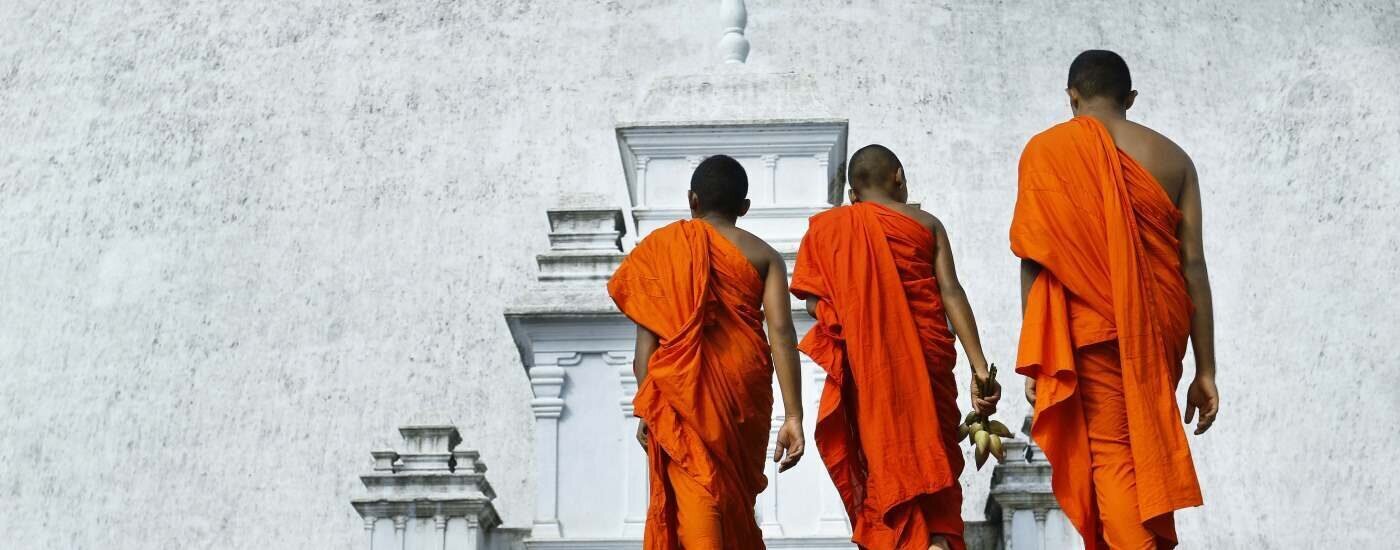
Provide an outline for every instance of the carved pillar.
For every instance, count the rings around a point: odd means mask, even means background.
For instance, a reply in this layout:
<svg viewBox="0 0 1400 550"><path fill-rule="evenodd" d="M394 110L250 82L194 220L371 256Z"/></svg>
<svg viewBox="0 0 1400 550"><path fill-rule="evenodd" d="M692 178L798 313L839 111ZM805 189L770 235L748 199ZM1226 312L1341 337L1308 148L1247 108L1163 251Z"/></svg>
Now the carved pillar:
<svg viewBox="0 0 1400 550"><path fill-rule="evenodd" d="M622 398L619 404L624 419L622 441L623 464L625 469L624 486L625 513L623 527L623 536L629 538L640 537L644 534L646 514L649 496L648 487L648 470L645 451L639 447L636 437L639 421L634 415L633 400L638 387L638 383L632 370L633 352L606 352L604 356L605 363L617 366L622 386Z"/></svg>
<svg viewBox="0 0 1400 550"><path fill-rule="evenodd" d="M1002 548L1005 550L1012 550L1016 547L1013 544L1013 521L1016 510L1013 508L1003 508L1002 513L1002 533L1003 543Z"/></svg>
<svg viewBox="0 0 1400 550"><path fill-rule="evenodd" d="M398 550L407 550L406 541L406 530L408 518L403 515L398 515L393 518L395 533L395 539L397 543Z"/></svg>
<svg viewBox="0 0 1400 550"><path fill-rule="evenodd" d="M476 516L469 515L465 518L466 520L467 533L466 542L462 550L481 550L486 546L484 543L484 536L480 521Z"/></svg>
<svg viewBox="0 0 1400 550"><path fill-rule="evenodd" d="M765 188L768 194L770 204L776 204L779 202L778 197L776 172L779 156L775 154L768 154L760 157L765 167Z"/></svg>
<svg viewBox="0 0 1400 550"><path fill-rule="evenodd" d="M374 550L374 537L377 518L373 516L365 516L363 519L364 527L367 537L367 548L370 550Z"/></svg>
<svg viewBox="0 0 1400 550"><path fill-rule="evenodd" d="M640 156L635 159L635 174L637 190L637 207L645 207L648 203L647 190L648 186L646 181L647 175L647 167L651 157L644 156Z"/></svg>
<svg viewBox="0 0 1400 550"><path fill-rule="evenodd" d="M447 546L447 533L448 519L445 515L438 513L433 516L434 531L430 543L426 546L436 549L446 550ZM420 547L425 546L420 544Z"/></svg>
<svg viewBox="0 0 1400 550"><path fill-rule="evenodd" d="M766 458L766 473L768 480L768 485L765 491L760 494L758 503L760 522L760 527L765 537L783 537L783 530L777 518L778 465ZM776 415L770 422L770 434L766 457L771 457L776 450L776 434L784 419L784 415Z"/></svg>
<svg viewBox="0 0 1400 550"><path fill-rule="evenodd" d="M1037 507L1033 509L1033 513L1036 525L1039 550L1047 550L1046 527L1046 520L1049 509L1042 507Z"/></svg>
<svg viewBox="0 0 1400 550"><path fill-rule="evenodd" d="M850 534L849 525L844 506L835 487L823 465L823 481L820 485L819 497L820 501L819 535L846 536ZM820 411L820 399L824 389L827 376L826 372L819 366L808 362L804 360L803 364L814 368L813 378L815 391L810 393L815 396L810 411ZM815 450L814 442L811 449Z"/></svg>
<svg viewBox="0 0 1400 550"><path fill-rule="evenodd" d="M536 516L531 534L535 538L561 538L562 532L558 520L558 423L565 406L562 391L566 378L564 366L575 365L582 359L578 353L537 353L535 365L529 372L534 397L530 403L536 419L535 439L536 461L538 473L537 484Z"/></svg>
<svg viewBox="0 0 1400 550"><path fill-rule="evenodd" d="M750 50L750 44L744 33L746 25L747 13L743 0L721 0L720 17L721 25L724 33L719 43L719 47L723 56L725 63L744 63Z"/></svg>

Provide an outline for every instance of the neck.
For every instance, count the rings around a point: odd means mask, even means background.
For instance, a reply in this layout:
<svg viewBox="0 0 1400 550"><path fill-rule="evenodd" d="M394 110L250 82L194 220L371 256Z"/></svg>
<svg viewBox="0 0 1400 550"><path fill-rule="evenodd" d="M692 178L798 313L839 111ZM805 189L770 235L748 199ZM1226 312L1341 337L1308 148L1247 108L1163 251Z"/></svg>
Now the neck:
<svg viewBox="0 0 1400 550"><path fill-rule="evenodd" d="M1085 102L1081 101L1080 105L1076 114L1079 116L1090 116L1100 120L1126 120L1126 110L1114 102L1108 101L1101 101Z"/></svg>
<svg viewBox="0 0 1400 550"><path fill-rule="evenodd" d="M881 191L867 189L859 192L859 202L870 202L884 205L897 204L902 204L902 202L895 199L888 194Z"/></svg>
<svg viewBox="0 0 1400 550"><path fill-rule="evenodd" d="M716 226L735 226L738 218L736 217L714 212L692 212L692 219L701 220Z"/></svg>

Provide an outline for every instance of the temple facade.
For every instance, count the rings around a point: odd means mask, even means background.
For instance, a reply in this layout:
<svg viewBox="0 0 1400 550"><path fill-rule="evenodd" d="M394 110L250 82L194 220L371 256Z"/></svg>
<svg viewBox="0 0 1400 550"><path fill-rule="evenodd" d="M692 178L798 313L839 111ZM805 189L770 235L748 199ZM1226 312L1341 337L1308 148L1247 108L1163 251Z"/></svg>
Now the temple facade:
<svg viewBox="0 0 1400 550"><path fill-rule="evenodd" d="M638 546L645 504L643 456L633 439L632 328L605 296L606 278L642 235L685 214L682 192L695 159L721 151L739 158L749 173L755 210L741 222L791 255L810 215L842 202L841 164L856 147L880 142L903 160L913 200L938 216L948 231L989 359L999 365L1007 391L997 415L1014 428L1029 412L1013 370L1020 320L1017 266L1007 240L1021 150L1033 135L1071 116L1063 89L1069 62L1083 49L1112 48L1128 60L1139 96L1128 116L1164 133L1192 156L1200 176L1216 321L1222 413L1208 435L1188 436L1206 504L1176 514L1182 549L1389 548L1400 521L1383 503L1400 501L1400 479L1379 466L1400 449L1400 390L1393 381L1400 323L1400 176L1400 105L1385 93L1400 77L1400 8L1391 0L1311 2L959 2L928 0L607 0L71 2L0 1L0 441L0 549L623 548ZM1019 436L1002 465L961 472L970 539L980 548L1074 548L1075 539L1049 497L1044 459ZM848 548L849 529L815 449L757 500L756 517L773 547ZM810 412L825 381L809 363L802 379Z"/></svg>

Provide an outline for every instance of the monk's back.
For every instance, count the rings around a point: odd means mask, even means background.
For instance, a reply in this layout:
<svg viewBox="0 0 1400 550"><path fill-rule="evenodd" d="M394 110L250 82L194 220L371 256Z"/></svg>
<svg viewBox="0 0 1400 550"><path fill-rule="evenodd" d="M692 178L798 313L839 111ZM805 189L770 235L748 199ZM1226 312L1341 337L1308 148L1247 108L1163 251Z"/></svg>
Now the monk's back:
<svg viewBox="0 0 1400 550"><path fill-rule="evenodd" d="M1177 203L1185 184L1191 162L1189 156L1176 144L1161 134L1143 125L1124 119L1100 119L1113 139L1117 147L1129 156L1150 173L1171 199L1173 203Z"/></svg>
<svg viewBox="0 0 1400 550"><path fill-rule="evenodd" d="M776 252L766 243L749 232L734 226L726 226L712 225L716 231L739 250L758 273L760 280L766 280L769 261Z"/></svg>

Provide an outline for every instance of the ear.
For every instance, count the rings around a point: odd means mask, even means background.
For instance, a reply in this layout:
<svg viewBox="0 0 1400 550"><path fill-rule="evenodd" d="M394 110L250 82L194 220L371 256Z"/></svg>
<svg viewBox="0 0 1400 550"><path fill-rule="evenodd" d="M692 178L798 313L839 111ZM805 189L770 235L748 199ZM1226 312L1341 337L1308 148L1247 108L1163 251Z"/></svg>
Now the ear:
<svg viewBox="0 0 1400 550"><path fill-rule="evenodd" d="M747 214L750 209L751 205L750 199L743 199L739 209L736 217L741 217Z"/></svg>
<svg viewBox="0 0 1400 550"><path fill-rule="evenodd" d="M902 166L896 170L894 177L895 189L902 189L906 187L907 183L907 179Z"/></svg>
<svg viewBox="0 0 1400 550"><path fill-rule="evenodd" d="M698 195L692 190L687 192L688 200L688 205L693 214L699 211L699 202Z"/></svg>
<svg viewBox="0 0 1400 550"><path fill-rule="evenodd" d="M849 204L855 204L860 201L858 193L856 189L852 187L848 189Z"/></svg>
<svg viewBox="0 0 1400 550"><path fill-rule="evenodd" d="M1079 92L1073 88L1066 88L1066 92L1069 99L1069 103L1073 114L1077 114L1079 108L1080 98Z"/></svg>
<svg viewBox="0 0 1400 550"><path fill-rule="evenodd" d="M1127 95L1123 107L1125 111L1132 107L1138 94L1137 90L1132 90Z"/></svg>

